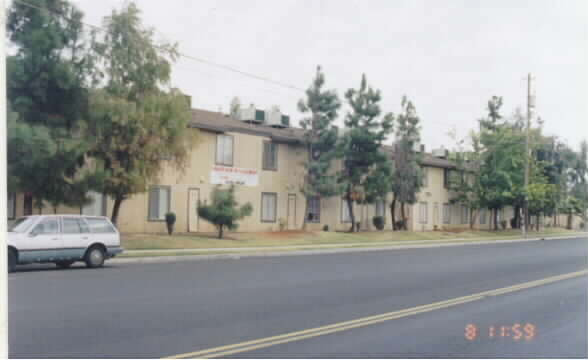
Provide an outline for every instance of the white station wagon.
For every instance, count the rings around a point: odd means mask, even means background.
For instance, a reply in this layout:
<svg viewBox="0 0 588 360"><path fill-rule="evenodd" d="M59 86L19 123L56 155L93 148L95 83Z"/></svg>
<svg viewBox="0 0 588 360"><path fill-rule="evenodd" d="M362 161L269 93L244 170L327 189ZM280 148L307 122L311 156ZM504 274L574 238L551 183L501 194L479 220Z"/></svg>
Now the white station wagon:
<svg viewBox="0 0 588 360"><path fill-rule="evenodd" d="M8 237L8 272L14 271L17 264L42 263L55 263L58 267L67 268L77 261L84 261L88 267L93 268L101 267L106 259L113 257L123 251L120 245L120 234L107 217L95 216L67 215L34 215L17 219L9 228Z"/></svg>

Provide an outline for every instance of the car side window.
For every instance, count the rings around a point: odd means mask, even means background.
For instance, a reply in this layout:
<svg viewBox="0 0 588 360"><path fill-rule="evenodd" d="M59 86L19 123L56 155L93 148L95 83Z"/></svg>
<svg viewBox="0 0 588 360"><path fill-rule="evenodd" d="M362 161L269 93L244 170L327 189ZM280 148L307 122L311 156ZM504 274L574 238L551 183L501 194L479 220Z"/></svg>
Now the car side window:
<svg viewBox="0 0 588 360"><path fill-rule="evenodd" d="M105 219L97 218L86 218L86 220L89 226L92 233L114 233L115 231L113 227Z"/></svg>
<svg viewBox="0 0 588 360"><path fill-rule="evenodd" d="M78 222L80 226L82 234L83 233L90 233L90 229L88 225L84 219L80 218L75 220L79 221Z"/></svg>
<svg viewBox="0 0 588 360"><path fill-rule="evenodd" d="M62 218L62 223L63 227L62 232L65 234L78 234L82 232L80 224L77 218L70 218L64 217L66 218Z"/></svg>
<svg viewBox="0 0 588 360"><path fill-rule="evenodd" d="M46 219L44 220L40 223L35 226L32 232L38 234L56 234L60 231L59 230L58 220L56 218L54 219Z"/></svg>

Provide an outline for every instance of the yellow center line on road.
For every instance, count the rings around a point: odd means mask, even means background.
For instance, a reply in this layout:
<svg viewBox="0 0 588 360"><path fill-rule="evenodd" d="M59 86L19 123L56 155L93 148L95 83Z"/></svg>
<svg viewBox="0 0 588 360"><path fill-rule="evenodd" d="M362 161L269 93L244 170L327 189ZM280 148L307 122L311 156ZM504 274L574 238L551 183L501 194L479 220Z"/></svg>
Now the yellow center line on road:
<svg viewBox="0 0 588 360"><path fill-rule="evenodd" d="M233 344L170 356L169 358L179 359L184 358L213 358L235 354L286 343L366 326L435 310L441 309L482 299L488 296L495 296L565 280L581 276L588 274L588 270L574 272L550 277L506 287L482 292L470 295L410 308L362 318L304 330Z"/></svg>

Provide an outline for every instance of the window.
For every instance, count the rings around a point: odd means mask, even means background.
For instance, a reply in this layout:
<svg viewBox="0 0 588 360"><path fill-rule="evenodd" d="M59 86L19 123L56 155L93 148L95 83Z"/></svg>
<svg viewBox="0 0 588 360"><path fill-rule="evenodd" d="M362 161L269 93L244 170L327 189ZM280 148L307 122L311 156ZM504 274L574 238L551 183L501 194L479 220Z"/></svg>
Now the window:
<svg viewBox="0 0 588 360"><path fill-rule="evenodd" d="M277 155L278 149L278 144L268 141L263 141L263 151L262 166L264 170L277 170L278 166L278 159Z"/></svg>
<svg viewBox="0 0 588 360"><path fill-rule="evenodd" d="M481 209L480 212L480 224L486 224L487 209Z"/></svg>
<svg viewBox="0 0 588 360"><path fill-rule="evenodd" d="M421 167L423 183L423 187L428 187L428 169L425 167Z"/></svg>
<svg viewBox="0 0 588 360"><path fill-rule="evenodd" d="M81 219L77 218L62 218L62 233L67 234L89 233L88 225Z"/></svg>
<svg viewBox="0 0 588 360"><path fill-rule="evenodd" d="M32 215L33 209L33 198L31 194L25 194L23 200L23 215L26 216Z"/></svg>
<svg viewBox="0 0 588 360"><path fill-rule="evenodd" d="M421 202L419 208L419 222L422 224L427 224L428 222L428 203L425 202Z"/></svg>
<svg viewBox="0 0 588 360"><path fill-rule="evenodd" d="M34 223L35 219L31 217L22 217L18 219L8 228L8 232L13 232L22 233L27 231L30 226Z"/></svg>
<svg viewBox="0 0 588 360"><path fill-rule="evenodd" d="M277 212L277 193L262 193L261 216L261 222L276 222Z"/></svg>
<svg viewBox="0 0 588 360"><path fill-rule="evenodd" d="M450 181L449 176L450 178L450 170L445 168L444 171L443 176L443 180L444 188L448 189L449 187Z"/></svg>
<svg viewBox="0 0 588 360"><path fill-rule="evenodd" d="M341 199L341 222L344 223L350 223L351 221L351 217L348 204L346 200L345 199Z"/></svg>
<svg viewBox="0 0 588 360"><path fill-rule="evenodd" d="M170 196L171 190L169 186L151 186L149 193L149 207L148 220L153 221L165 221L165 214L169 212L170 206Z"/></svg>
<svg viewBox="0 0 588 360"><path fill-rule="evenodd" d="M7 218L11 220L15 218L16 197L14 193L8 193L7 202Z"/></svg>
<svg viewBox="0 0 588 360"><path fill-rule="evenodd" d="M50 218L44 220L33 228L33 232L37 234L57 234L59 231L59 227L57 218Z"/></svg>
<svg viewBox="0 0 588 360"><path fill-rule="evenodd" d="M446 224L450 224L451 214L451 208L449 204L443 204L443 223Z"/></svg>
<svg viewBox="0 0 588 360"><path fill-rule="evenodd" d="M229 166L233 166L233 136L227 135L217 135L216 158L216 164L221 165Z"/></svg>
<svg viewBox="0 0 588 360"><path fill-rule="evenodd" d="M309 197L307 200L307 206L308 210L307 215L307 220L308 222L319 223L320 221L320 198L318 197Z"/></svg>
<svg viewBox="0 0 588 360"><path fill-rule="evenodd" d="M112 233L116 232L112 225L105 219L103 218L86 218L91 233Z"/></svg>
<svg viewBox="0 0 588 360"><path fill-rule="evenodd" d="M376 216L380 216L384 218L384 222L385 220L385 201L383 200L377 200L375 204L375 212Z"/></svg>
<svg viewBox="0 0 588 360"><path fill-rule="evenodd" d="M87 204L82 207L82 215L97 216L106 216L106 195L92 191L87 194L90 199L90 203Z"/></svg>
<svg viewBox="0 0 588 360"><path fill-rule="evenodd" d="M468 218L469 209L467 206L463 205L461 205L461 224L467 224L468 222L469 216Z"/></svg>

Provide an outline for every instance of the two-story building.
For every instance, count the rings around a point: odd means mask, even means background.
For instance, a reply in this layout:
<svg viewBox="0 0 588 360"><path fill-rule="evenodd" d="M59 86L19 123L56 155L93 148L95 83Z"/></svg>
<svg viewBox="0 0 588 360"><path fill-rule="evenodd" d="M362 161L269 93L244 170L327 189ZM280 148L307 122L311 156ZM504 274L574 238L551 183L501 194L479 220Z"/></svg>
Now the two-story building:
<svg viewBox="0 0 588 360"><path fill-rule="evenodd" d="M123 202L118 221L118 227L122 232L149 233L165 232L165 213L174 211L177 219L175 227L177 232L213 232L215 227L198 217L196 209L199 202L207 203L214 187L218 184L236 184L236 198L241 205L249 201L253 206L253 214L239 222L239 231L278 231L282 222L290 230L301 229L304 217L307 216L307 230L321 230L326 224L332 232L350 229L350 216L346 205L342 197L320 198L306 198L300 191L304 175L304 162L308 155L303 143L303 129L288 127L275 127L265 124L240 121L221 113L195 109L187 131L199 131L200 139L192 151L188 164L183 172L166 165L157 182L149 185L147 192L135 195ZM406 207L409 230L419 231L469 227L469 208L450 204L451 195L447 188L448 174L456 165L446 159L446 152L432 154L423 152L421 164L425 173L424 186L418 197L417 203ZM384 216L386 229L392 229L389 205L393 199L390 193L387 199L368 205L355 205L354 212L363 229L372 229L372 216ZM51 207L37 208L31 194L9 194L8 214L10 219L23 215L54 212ZM100 194L92 193L93 203L80 209L61 207L56 212L106 215L111 213L113 201ZM482 210L476 220L476 228L491 228L490 211ZM507 209L500 214L501 219L510 219L513 210ZM385 147L392 159L394 155L391 147ZM398 206L396 219L401 219Z"/></svg>

